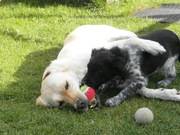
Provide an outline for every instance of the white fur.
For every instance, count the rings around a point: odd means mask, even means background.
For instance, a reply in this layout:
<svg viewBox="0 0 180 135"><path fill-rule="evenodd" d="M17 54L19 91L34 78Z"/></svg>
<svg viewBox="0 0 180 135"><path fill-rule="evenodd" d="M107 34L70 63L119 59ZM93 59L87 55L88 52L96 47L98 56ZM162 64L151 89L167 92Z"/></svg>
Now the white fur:
<svg viewBox="0 0 180 135"><path fill-rule="evenodd" d="M112 44L109 46L107 46L107 49L109 49L113 47L117 47L122 48L126 45L134 46L135 47L140 49L141 51L148 52L153 55L156 55L161 54L166 52L166 51L163 46L162 46L157 42L149 40L141 39L137 37L130 37L130 38L122 40L115 41L109 44Z"/></svg>
<svg viewBox="0 0 180 135"><path fill-rule="evenodd" d="M156 89L152 89L145 87L144 87L139 91L139 95L140 94L146 97L152 98L156 98L164 100L180 101L180 91L178 91L175 89L168 89L162 88Z"/></svg>
<svg viewBox="0 0 180 135"><path fill-rule="evenodd" d="M136 38L137 36L133 33L129 31L121 30L115 28L110 26L104 25L85 25L79 27L69 34L65 40L63 49L60 52L56 60L52 61L52 62L46 69L43 75L43 78L41 90L41 95L37 98L36 102L38 105L53 106L58 106L58 102L64 102L68 105L72 106L77 109L77 101L80 99L88 101L84 94L84 93L79 90L79 85L81 81L87 70L87 64L89 61L92 49L94 48L107 47L107 48L114 45L109 43L118 40L119 43L123 38L122 46L127 42L140 48L143 50L153 54L154 55L165 52L165 51L158 43L141 39ZM84 110L88 110L85 107ZM67 87L67 90L64 88Z"/></svg>

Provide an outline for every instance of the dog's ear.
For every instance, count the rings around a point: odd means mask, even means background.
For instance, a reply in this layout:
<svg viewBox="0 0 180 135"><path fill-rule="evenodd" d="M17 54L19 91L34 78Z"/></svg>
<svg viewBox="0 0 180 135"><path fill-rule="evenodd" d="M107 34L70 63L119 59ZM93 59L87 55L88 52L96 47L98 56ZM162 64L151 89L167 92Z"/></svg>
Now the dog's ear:
<svg viewBox="0 0 180 135"><path fill-rule="evenodd" d="M125 56L126 52L117 47L112 47L114 48L110 49L111 53L115 55L117 57L125 57L126 55Z"/></svg>
<svg viewBox="0 0 180 135"><path fill-rule="evenodd" d="M122 78L126 78L128 74L128 72L126 68L125 67L125 66L128 61L128 53L124 51L123 51L117 47L116 49L116 47L111 49L110 48L111 53L113 53L115 55L113 61L113 66L112 64L114 71L115 71L118 76L119 74Z"/></svg>
<svg viewBox="0 0 180 135"><path fill-rule="evenodd" d="M50 73L52 72L48 71L44 73L42 79L43 81L49 74L50 76Z"/></svg>
<svg viewBox="0 0 180 135"><path fill-rule="evenodd" d="M103 48L99 48L101 49L93 49L91 55L91 57L96 55L97 54L101 53L99 52L107 51L107 49Z"/></svg>
<svg viewBox="0 0 180 135"><path fill-rule="evenodd" d="M98 50L97 49L93 49L91 55L91 57L97 54Z"/></svg>
<svg viewBox="0 0 180 135"><path fill-rule="evenodd" d="M117 75L121 76L122 78L126 78L128 76L128 72L126 68L125 69L126 61L121 57L117 58L115 58L113 62L113 68Z"/></svg>

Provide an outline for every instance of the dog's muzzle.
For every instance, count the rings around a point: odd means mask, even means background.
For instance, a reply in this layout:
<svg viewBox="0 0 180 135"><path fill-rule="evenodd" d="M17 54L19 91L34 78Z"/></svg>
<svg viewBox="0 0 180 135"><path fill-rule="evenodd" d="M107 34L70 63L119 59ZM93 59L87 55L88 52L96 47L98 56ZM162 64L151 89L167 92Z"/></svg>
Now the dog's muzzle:
<svg viewBox="0 0 180 135"><path fill-rule="evenodd" d="M76 106L77 110L81 111L85 111L88 110L88 102L85 100L79 99L77 102L77 108Z"/></svg>

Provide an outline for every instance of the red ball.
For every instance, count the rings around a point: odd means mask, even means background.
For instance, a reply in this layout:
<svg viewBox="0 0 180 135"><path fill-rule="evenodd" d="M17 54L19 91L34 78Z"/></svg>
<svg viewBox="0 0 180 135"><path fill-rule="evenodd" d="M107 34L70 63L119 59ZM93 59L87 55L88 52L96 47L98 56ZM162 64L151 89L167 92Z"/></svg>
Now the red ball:
<svg viewBox="0 0 180 135"><path fill-rule="evenodd" d="M93 98L94 98L96 94L95 95L95 90L93 88L89 87L88 88L88 89L85 93L86 97L87 97L89 103Z"/></svg>

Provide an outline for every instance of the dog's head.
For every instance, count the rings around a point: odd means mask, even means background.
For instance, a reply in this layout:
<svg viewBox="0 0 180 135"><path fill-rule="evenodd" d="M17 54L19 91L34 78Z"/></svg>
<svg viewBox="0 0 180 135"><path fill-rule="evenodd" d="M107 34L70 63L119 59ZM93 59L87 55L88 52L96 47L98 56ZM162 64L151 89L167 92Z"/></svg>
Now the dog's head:
<svg viewBox="0 0 180 135"><path fill-rule="evenodd" d="M62 68L61 66L61 70L57 71L49 68L46 69L43 76L41 90L41 94L36 100L36 104L39 105L47 106L52 107L60 107L67 106L65 105L71 106L78 110L83 111L87 110L88 108L87 98L86 97L84 93L79 90L79 81L76 75L71 71L66 68Z"/></svg>
<svg viewBox="0 0 180 135"><path fill-rule="evenodd" d="M91 87L95 89L97 89L104 83L105 83L110 80L114 77L117 76L121 76L121 78L125 78L127 75L127 71L125 68L125 64L127 63L128 59L128 57L127 52L124 52L117 47L115 47L111 49L110 50L102 48L100 49L95 49L92 51L91 58L88 64L88 71L84 77L82 81L83 84L86 84Z"/></svg>

